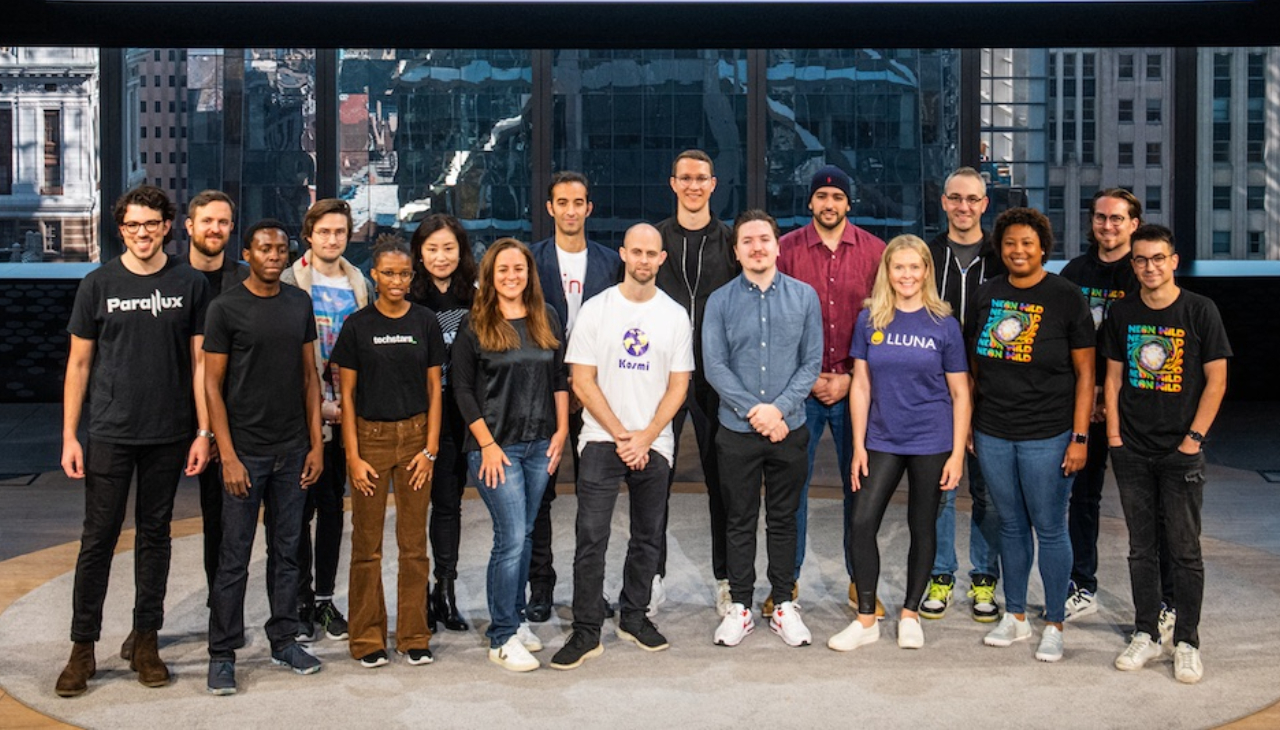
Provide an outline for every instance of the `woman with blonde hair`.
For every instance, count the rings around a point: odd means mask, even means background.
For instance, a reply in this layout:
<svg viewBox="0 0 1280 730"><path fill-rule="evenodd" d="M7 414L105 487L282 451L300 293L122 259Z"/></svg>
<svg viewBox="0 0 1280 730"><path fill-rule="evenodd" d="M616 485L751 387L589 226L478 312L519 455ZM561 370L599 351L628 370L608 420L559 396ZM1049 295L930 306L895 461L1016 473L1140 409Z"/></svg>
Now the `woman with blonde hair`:
<svg viewBox="0 0 1280 730"><path fill-rule="evenodd" d="M469 314L463 321L451 351L451 375L458 406L469 432L465 444L469 473L493 519L494 541L487 573L487 600L492 620L486 633L490 641L489 659L511 671L531 671L540 665L530 653L543 647L524 620L525 595L534 521L550 476L557 469L568 433L568 384L562 327L554 310L545 303L530 250L516 239L504 238L494 242L481 261L478 288Z"/></svg>
<svg viewBox="0 0 1280 730"><path fill-rule="evenodd" d="M937 292L931 254L921 238L904 234L890 241L882 257L876 281L856 324L850 354L855 360L850 398L854 448L852 475L853 490L861 492L856 502L851 529L855 581L860 593L858 618L827 642L832 650L849 651L880 638L874 607L881 562L876 537L892 494L905 472L909 478L908 520L910 540L906 589L898 630L898 643L901 648L921 648L924 642L918 611L929 582L936 541L935 522L943 490L954 490L961 477L971 411L965 348L959 324Z"/></svg>

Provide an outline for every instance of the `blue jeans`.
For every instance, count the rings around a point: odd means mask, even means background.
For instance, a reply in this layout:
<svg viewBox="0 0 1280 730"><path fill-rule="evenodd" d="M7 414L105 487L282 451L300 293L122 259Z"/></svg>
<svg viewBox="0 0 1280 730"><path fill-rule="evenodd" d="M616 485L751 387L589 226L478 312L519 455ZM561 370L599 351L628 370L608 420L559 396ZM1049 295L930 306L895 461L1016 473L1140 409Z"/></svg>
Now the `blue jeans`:
<svg viewBox="0 0 1280 730"><path fill-rule="evenodd" d="M970 577L982 575L998 579L1000 574L1000 529L999 514L991 500L990 494L977 457L969 453L966 457L969 489L972 500L969 554L971 568ZM936 550L931 575L954 575L959 569L955 546L956 522L955 502L957 490L944 491L936 525Z"/></svg>
<svg viewBox="0 0 1280 730"><path fill-rule="evenodd" d="M500 647L515 634L522 620L526 602L525 587L528 580L534 525L544 493L549 481L548 439L504 445L503 450L511 465L505 467L505 481L492 488L486 487L478 476L482 460L481 450L467 452L469 474L491 515L493 523L494 540L487 572L487 601L492 620L486 633L492 649Z"/></svg>
<svg viewBox="0 0 1280 730"><path fill-rule="evenodd" d="M248 494L240 499L224 493L222 503L222 538L218 569L210 599L209 654L214 659L235 661L235 650L245 645L244 604L252 547L257 527L259 508L265 503L264 527L267 539L267 584L270 613L265 629L273 651L280 651L294 642L298 632L298 600L299 580L298 547L303 526L306 492L300 485L302 468L308 448L304 448L279 456L238 455L251 480Z"/></svg>
<svg viewBox="0 0 1280 730"><path fill-rule="evenodd" d="M810 434L807 453L808 465L796 517L797 541L795 577L798 581L805 556L807 529L807 511L809 490L818 445L825 426L829 425L836 450L838 470L841 476L843 500L843 538L846 569L852 580L853 568L849 538L855 497L851 481L851 467L853 451L851 421L847 398L828 406L811 395L805 400L806 425Z"/></svg>
<svg viewBox="0 0 1280 730"><path fill-rule="evenodd" d="M1004 591L1008 613L1025 614L1029 576L1037 544L1039 548L1039 566L1044 589L1046 619L1051 622L1063 622L1072 562L1072 551L1068 531L1068 506L1073 478L1063 475L1061 466L1070 438L1070 431L1045 439L1011 441L975 431L974 440L981 467L1000 517L1001 529L1001 555L1005 571Z"/></svg>

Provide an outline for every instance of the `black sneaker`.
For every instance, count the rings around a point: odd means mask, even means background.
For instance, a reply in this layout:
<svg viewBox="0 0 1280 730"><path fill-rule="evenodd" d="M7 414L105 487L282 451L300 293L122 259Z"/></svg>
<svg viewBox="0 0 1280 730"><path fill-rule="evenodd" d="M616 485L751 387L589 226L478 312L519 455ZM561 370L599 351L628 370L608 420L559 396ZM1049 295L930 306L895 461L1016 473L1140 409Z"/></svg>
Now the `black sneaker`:
<svg viewBox="0 0 1280 730"><path fill-rule="evenodd" d="M303 643L311 643L315 641L318 634L315 622L315 607L311 605L301 605L298 610L299 616L299 626L296 641Z"/></svg>
<svg viewBox="0 0 1280 730"><path fill-rule="evenodd" d="M550 663L551 668L562 670L574 669L582 665L585 660L599 656L603 653L603 646L598 637L588 637L584 632L574 631L564 645L553 657Z"/></svg>
<svg viewBox="0 0 1280 730"><path fill-rule="evenodd" d="M532 593L531 597L526 607L526 617L529 622L540 623L548 621L551 615L552 609L552 591L545 589L535 589Z"/></svg>
<svg viewBox="0 0 1280 730"><path fill-rule="evenodd" d="M212 659L209 663L207 679L207 691L212 695L222 696L235 694L237 690L235 675L235 661Z"/></svg>
<svg viewBox="0 0 1280 730"><path fill-rule="evenodd" d="M432 652L428 649L424 648L422 649L411 649L404 653L406 659L406 663L413 666L424 665L433 663L434 659Z"/></svg>
<svg viewBox="0 0 1280 730"><path fill-rule="evenodd" d="M358 661L362 667L370 669L387 665L390 661L387 653L383 648L361 657Z"/></svg>
<svg viewBox="0 0 1280 730"><path fill-rule="evenodd" d="M318 601L316 608L316 621L324 630L326 636L332 640L346 640L349 635L348 623L341 613L331 601Z"/></svg>
<svg viewBox="0 0 1280 730"><path fill-rule="evenodd" d="M967 595L973 599L972 616L975 621L983 623L995 622L999 616L999 608L995 598L996 578L988 575L974 575L972 582L972 586Z"/></svg>
<svg viewBox="0 0 1280 730"><path fill-rule="evenodd" d="M669 643L647 616L642 614L636 619L622 621L617 630L617 636L622 639L633 642L644 650L654 652L669 648Z"/></svg>
<svg viewBox="0 0 1280 730"><path fill-rule="evenodd" d="M280 651L272 650L271 655L271 660L273 664L290 668L296 673L302 675L307 675L315 673L321 670L322 664L320 660L309 652L298 643L291 643Z"/></svg>

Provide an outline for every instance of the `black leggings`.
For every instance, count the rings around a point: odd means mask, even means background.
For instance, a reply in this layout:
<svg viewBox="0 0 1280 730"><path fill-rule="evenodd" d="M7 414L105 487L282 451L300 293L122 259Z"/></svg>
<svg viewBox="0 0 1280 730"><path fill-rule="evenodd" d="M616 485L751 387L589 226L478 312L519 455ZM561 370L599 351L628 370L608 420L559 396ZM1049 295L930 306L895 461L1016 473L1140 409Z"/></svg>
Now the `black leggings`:
<svg viewBox="0 0 1280 730"><path fill-rule="evenodd" d="M861 477L861 486L854 510L851 535L855 580L858 590L859 613L874 613L876 591L880 570L880 558L877 535L890 500L904 473L908 476L908 523L910 542L904 609L917 612L928 584L936 547L936 523L941 497L940 483L942 470L950 453L914 456L904 456L874 451L868 451L868 475Z"/></svg>
<svg viewBox="0 0 1280 730"><path fill-rule="evenodd" d="M467 434L467 428L459 411L451 388L446 388L443 395L443 408L439 455L435 466L432 484L430 520L428 532L434 558L434 576L437 581L457 578L461 532L461 506L466 480L467 460L462 450Z"/></svg>

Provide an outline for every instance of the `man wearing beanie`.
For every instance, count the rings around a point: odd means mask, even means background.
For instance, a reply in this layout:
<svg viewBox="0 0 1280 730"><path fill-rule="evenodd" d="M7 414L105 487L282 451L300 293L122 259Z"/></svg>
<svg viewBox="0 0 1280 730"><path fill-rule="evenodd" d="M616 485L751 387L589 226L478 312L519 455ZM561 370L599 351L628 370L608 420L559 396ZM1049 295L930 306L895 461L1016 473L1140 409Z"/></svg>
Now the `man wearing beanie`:
<svg viewBox="0 0 1280 730"><path fill-rule="evenodd" d="M813 214L811 223L781 238L778 270L813 287L818 293L821 306L823 340L821 373L805 403L807 426L811 436L808 445L808 470L797 515L797 549L795 575L797 582L804 559L807 528L807 499L817 447L825 426L830 426L843 485L845 565L850 577L849 601L856 607L856 592L852 582L853 568L848 548L848 535L854 495L851 488L852 432L848 401L853 365L849 355L854 326L865 299L870 296L885 242L848 221L852 182L848 174L832 164L820 168L811 179L809 207Z"/></svg>

